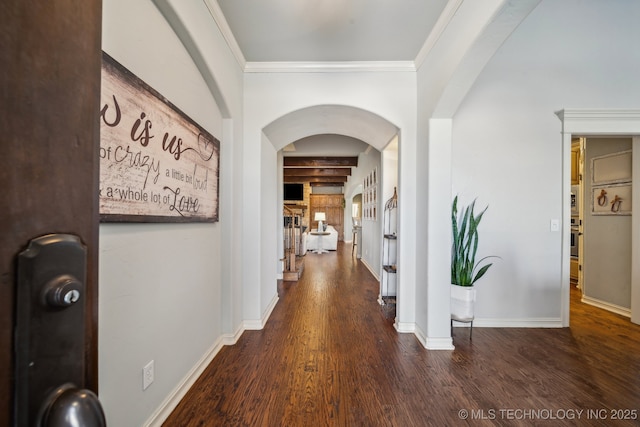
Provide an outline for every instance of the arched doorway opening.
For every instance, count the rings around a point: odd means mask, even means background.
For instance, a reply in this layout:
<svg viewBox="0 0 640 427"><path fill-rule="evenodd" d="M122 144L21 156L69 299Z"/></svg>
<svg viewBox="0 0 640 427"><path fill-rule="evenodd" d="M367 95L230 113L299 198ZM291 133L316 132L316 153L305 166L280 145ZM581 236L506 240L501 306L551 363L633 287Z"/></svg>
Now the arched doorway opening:
<svg viewBox="0 0 640 427"><path fill-rule="evenodd" d="M381 116L359 108L340 105L319 105L294 111L275 120L263 128L263 143L270 144L276 152L274 167L270 168L265 162L272 163L270 159L263 160L263 173L274 172L278 175L276 183L278 189L277 206L281 207L283 203L282 149L297 141L314 136L331 134L349 137L365 142L370 146L366 151L377 151L377 157L370 156L376 160L368 159L359 172L345 183L343 193L346 201L350 201L357 191L362 192L363 179L374 171L377 176L379 186L375 201L376 215L370 215L365 224L363 220L363 261L377 278L381 278L382 246L382 207L385 200L392 196L393 187L399 187L397 165L389 168L389 162L382 154L392 142L398 141L399 128ZM352 235L352 219L351 204L345 203L344 216L344 238ZM279 220L276 232L282 235L282 221ZM278 243L279 249L276 255L283 253L282 244ZM282 240L275 238L276 243ZM401 266L401 258L397 264ZM394 160L397 164L397 154ZM403 297L398 295L398 301Z"/></svg>

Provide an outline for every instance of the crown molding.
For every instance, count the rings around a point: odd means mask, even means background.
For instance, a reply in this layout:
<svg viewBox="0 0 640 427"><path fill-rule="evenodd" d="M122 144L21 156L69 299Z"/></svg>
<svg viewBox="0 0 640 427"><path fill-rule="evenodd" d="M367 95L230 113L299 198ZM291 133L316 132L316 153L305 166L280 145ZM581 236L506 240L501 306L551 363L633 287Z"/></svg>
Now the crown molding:
<svg viewBox="0 0 640 427"><path fill-rule="evenodd" d="M561 119L580 119L584 120L599 119L622 120L636 120L640 119L640 109L600 109L578 108L568 108L562 110L556 111L556 115Z"/></svg>
<svg viewBox="0 0 640 427"><path fill-rule="evenodd" d="M340 72L415 72L416 68L413 61L347 61L341 62L337 61L327 62L247 62L244 68L245 73L317 73Z"/></svg>
<svg viewBox="0 0 640 427"><path fill-rule="evenodd" d="M580 133L586 135L598 135L602 134L613 135L636 135L640 134L640 109L600 109L578 108L567 108L554 112L562 122L563 133Z"/></svg>
<svg viewBox="0 0 640 427"><path fill-rule="evenodd" d="M415 68L419 69L424 62L429 53L433 48L451 21L464 0L449 0L440 16L419 52L418 53L415 60Z"/></svg>
<svg viewBox="0 0 640 427"><path fill-rule="evenodd" d="M222 34L232 53L239 65L241 69L245 69L247 62L220 8L216 0L204 0L204 3Z"/></svg>

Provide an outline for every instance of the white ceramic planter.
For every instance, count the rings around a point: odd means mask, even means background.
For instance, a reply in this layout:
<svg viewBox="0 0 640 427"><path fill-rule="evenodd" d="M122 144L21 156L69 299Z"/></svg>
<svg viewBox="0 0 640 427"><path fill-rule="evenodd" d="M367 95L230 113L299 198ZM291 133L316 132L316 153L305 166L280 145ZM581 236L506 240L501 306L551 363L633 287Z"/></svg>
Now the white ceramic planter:
<svg viewBox="0 0 640 427"><path fill-rule="evenodd" d="M473 286L467 287L455 285L451 284L451 316L453 320L465 322L469 322L473 320L474 316L474 306L476 298L476 290Z"/></svg>

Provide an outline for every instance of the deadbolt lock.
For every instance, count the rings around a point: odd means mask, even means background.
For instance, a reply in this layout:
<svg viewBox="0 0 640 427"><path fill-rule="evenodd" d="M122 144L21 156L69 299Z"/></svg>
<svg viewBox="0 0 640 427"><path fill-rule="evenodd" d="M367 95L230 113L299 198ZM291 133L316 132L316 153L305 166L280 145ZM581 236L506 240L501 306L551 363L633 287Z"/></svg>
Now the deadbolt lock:
<svg viewBox="0 0 640 427"><path fill-rule="evenodd" d="M42 301L47 306L61 308L70 306L78 301L81 295L82 283L72 275L68 274L63 274L52 279L43 287L42 296Z"/></svg>

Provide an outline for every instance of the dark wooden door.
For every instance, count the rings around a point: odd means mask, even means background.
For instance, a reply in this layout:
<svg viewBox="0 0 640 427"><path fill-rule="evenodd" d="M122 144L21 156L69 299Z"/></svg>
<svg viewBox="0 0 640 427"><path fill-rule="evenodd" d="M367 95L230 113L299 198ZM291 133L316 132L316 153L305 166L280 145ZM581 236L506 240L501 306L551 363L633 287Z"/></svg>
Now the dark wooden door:
<svg viewBox="0 0 640 427"><path fill-rule="evenodd" d="M86 304L86 388L97 391L97 344L98 170L100 73L101 67L101 0L63 0L28 2L21 0L0 1L0 233L0 388L0 425L12 425L14 351L13 338L16 256L32 238L51 233L67 233L79 235L88 250L88 270Z"/></svg>

